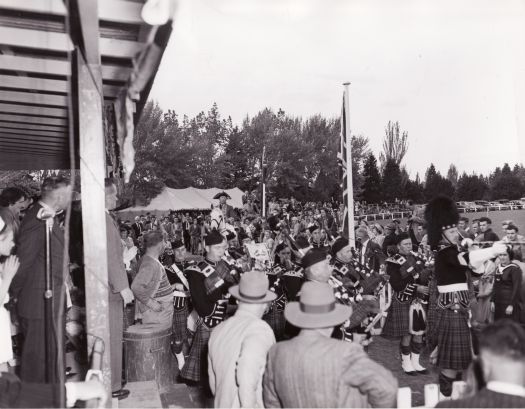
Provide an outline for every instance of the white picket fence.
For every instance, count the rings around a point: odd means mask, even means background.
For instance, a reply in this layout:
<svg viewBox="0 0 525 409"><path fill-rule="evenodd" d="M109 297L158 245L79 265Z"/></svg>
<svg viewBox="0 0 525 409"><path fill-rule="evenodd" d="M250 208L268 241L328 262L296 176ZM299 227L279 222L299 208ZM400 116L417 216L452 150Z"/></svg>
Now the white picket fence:
<svg viewBox="0 0 525 409"><path fill-rule="evenodd" d="M437 384L427 384L424 388L424 406L416 406L419 408L434 408L440 400L439 387ZM397 398L397 408L412 408L412 391L410 387L403 387L398 389ZM459 399L464 396L466 389L466 383L463 381L455 381L453 385L452 393L450 399Z"/></svg>

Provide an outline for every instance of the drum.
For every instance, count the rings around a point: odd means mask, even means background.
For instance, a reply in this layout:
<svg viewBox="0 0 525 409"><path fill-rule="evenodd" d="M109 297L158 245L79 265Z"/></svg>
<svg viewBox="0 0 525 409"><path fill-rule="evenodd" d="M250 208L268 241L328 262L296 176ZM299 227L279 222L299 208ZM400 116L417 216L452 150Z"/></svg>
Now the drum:
<svg viewBox="0 0 525 409"><path fill-rule="evenodd" d="M124 334L124 353L126 376L128 382L141 381L156 381L160 389L164 389L174 384L179 371L177 365L176 360L172 354L170 347L172 335L171 327L167 328L163 328L152 324L141 324L128 327Z"/></svg>

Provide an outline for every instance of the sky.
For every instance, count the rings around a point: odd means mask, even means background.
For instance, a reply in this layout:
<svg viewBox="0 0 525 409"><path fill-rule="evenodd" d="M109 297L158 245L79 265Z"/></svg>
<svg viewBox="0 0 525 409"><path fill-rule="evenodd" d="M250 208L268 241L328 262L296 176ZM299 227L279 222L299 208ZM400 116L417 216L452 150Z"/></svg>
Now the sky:
<svg viewBox="0 0 525 409"><path fill-rule="evenodd" d="M317 114L327 117L339 117L344 83L350 82L350 126L353 134L367 136L374 154L379 155L388 121L399 121L401 130L408 132L409 148L403 163L413 178L418 172L422 178L431 162L445 176L450 163L454 163L460 172L487 174L497 166L525 162L525 0L179 0L175 14L174 29L150 94L164 110L173 109L180 115L194 116L217 102L221 116L231 116L234 123L240 124L246 115L253 116L266 107L304 118Z"/></svg>

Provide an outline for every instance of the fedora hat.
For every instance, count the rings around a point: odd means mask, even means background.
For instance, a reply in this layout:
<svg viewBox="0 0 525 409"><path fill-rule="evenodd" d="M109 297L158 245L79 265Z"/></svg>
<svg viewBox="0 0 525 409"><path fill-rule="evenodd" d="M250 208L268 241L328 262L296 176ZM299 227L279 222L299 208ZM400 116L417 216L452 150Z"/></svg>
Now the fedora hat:
<svg viewBox="0 0 525 409"><path fill-rule="evenodd" d="M327 283L311 282L305 282L300 290L300 302L291 302L286 305L284 313L286 320L297 327L307 329L324 328L333 327L342 323L349 319L352 313L352 307L336 303L333 289Z"/></svg>
<svg viewBox="0 0 525 409"><path fill-rule="evenodd" d="M261 271L249 271L241 275L240 281L238 285L229 288L230 294L240 301L247 303L265 303L270 302L276 299L276 294L269 290L269 281L265 273Z"/></svg>

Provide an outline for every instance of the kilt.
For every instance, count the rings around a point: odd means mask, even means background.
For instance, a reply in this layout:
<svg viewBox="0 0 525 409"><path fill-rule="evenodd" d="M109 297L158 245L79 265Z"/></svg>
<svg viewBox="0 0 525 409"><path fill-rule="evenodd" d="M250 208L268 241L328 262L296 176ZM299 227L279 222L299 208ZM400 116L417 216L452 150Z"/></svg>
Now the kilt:
<svg viewBox="0 0 525 409"><path fill-rule="evenodd" d="M433 350L437 344L435 336L435 331L437 308L438 310L437 302L439 294L438 293L437 284L436 279L432 278L429 283L429 297L427 313L427 330L426 335L427 341L427 345L429 349Z"/></svg>
<svg viewBox="0 0 525 409"><path fill-rule="evenodd" d="M438 351L437 366L442 369L464 370L468 368L472 360L471 333L468 324L469 315L467 310L461 310L456 313L453 310L436 307L435 325L434 334L436 343L437 341Z"/></svg>
<svg viewBox="0 0 525 409"><path fill-rule="evenodd" d="M283 339L286 323L284 316L284 311L279 311L275 308L271 308L269 312L263 316L263 320L269 324L273 331L276 339L278 341Z"/></svg>
<svg viewBox="0 0 525 409"><path fill-rule="evenodd" d="M187 342L188 336L187 321L189 313L188 306L184 305L185 306L178 310L176 308L174 311L172 325L173 342L176 347L176 349L181 348L184 343Z"/></svg>
<svg viewBox="0 0 525 409"><path fill-rule="evenodd" d="M392 302L388 310L388 314L381 334L388 337L401 337L407 335L411 335L409 331L409 312L411 301L401 302L395 297L395 292L392 297Z"/></svg>
<svg viewBox="0 0 525 409"><path fill-rule="evenodd" d="M207 365L208 343L210 336L211 330L200 320L196 330L188 357L186 358L184 367L182 368L181 375L182 378L196 382L200 382L207 379Z"/></svg>

